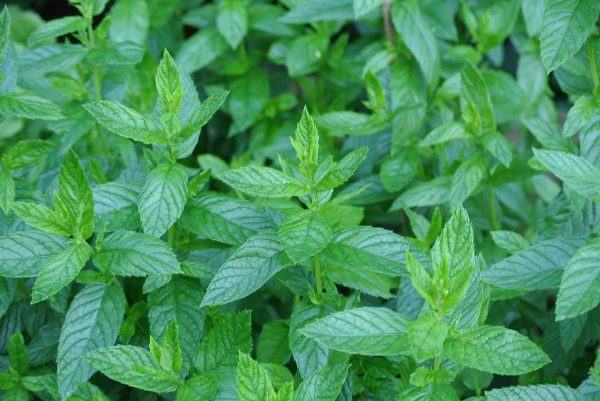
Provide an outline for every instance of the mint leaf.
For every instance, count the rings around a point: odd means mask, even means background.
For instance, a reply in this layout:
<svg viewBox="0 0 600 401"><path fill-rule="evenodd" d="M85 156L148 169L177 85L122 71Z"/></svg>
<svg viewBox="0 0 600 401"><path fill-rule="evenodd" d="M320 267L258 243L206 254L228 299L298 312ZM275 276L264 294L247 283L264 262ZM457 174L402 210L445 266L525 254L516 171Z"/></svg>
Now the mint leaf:
<svg viewBox="0 0 600 401"><path fill-rule="evenodd" d="M225 171L216 176L222 181L235 189L253 196L262 196L272 198L283 198L293 196L301 196L307 192L300 181L277 170L267 167L246 166L238 169Z"/></svg>
<svg viewBox="0 0 600 401"><path fill-rule="evenodd" d="M278 238L287 255L293 263L298 263L316 255L328 245L332 238L333 234L330 226L322 215L318 211L304 210L288 217L279 227Z"/></svg>

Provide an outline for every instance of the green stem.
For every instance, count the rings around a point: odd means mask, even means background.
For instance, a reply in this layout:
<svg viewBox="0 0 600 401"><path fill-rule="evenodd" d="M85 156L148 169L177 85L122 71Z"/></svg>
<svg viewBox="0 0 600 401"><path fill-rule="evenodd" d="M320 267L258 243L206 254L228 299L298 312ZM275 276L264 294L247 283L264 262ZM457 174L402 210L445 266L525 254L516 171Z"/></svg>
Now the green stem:
<svg viewBox="0 0 600 401"><path fill-rule="evenodd" d="M495 204L495 199L494 190L492 186L490 184L489 189L488 197L489 201L489 207L490 219L493 230L498 230L500 229L500 225L497 219Z"/></svg>
<svg viewBox="0 0 600 401"><path fill-rule="evenodd" d="M479 380L478 376L478 372L477 370L473 370L473 379L475 390L476 396L480 396L481 391L480 388Z"/></svg>
<svg viewBox="0 0 600 401"><path fill-rule="evenodd" d="M590 40L587 44L587 54L590 65L591 72L594 85L594 89L598 88L600 85L600 80L598 75L596 59L595 54L595 50L592 41Z"/></svg>
<svg viewBox="0 0 600 401"><path fill-rule="evenodd" d="M171 247L173 250L174 244L174 227L172 227L168 229L167 234L167 240L169 247Z"/></svg>
<svg viewBox="0 0 600 401"><path fill-rule="evenodd" d="M320 259L318 255L317 254L314 258L314 271L316 286L317 295L320 300L322 292L322 289L321 274L322 274L321 270Z"/></svg>
<svg viewBox="0 0 600 401"><path fill-rule="evenodd" d="M434 360L434 372L435 372L439 371L441 364L441 358L440 356L436 356Z"/></svg>

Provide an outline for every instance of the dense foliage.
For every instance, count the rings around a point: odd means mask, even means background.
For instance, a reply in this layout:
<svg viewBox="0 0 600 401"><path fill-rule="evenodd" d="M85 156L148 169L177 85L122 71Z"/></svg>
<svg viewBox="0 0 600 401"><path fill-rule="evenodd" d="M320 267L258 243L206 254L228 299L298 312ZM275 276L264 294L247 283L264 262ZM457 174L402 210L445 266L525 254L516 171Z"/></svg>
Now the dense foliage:
<svg viewBox="0 0 600 401"><path fill-rule="evenodd" d="M600 332L600 42L597 26L600 0L204 0L70 0L70 15L46 21L30 9L9 5L0 15L0 396L6 401L44 400L307 401L600 401L600 362L595 362Z"/></svg>

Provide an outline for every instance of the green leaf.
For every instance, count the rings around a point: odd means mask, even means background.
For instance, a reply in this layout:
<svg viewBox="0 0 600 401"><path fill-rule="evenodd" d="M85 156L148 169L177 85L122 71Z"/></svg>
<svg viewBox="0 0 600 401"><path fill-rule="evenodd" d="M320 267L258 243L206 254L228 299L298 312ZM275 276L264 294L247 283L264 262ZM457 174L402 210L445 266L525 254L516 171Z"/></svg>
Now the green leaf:
<svg viewBox="0 0 600 401"><path fill-rule="evenodd" d="M491 97L486 84L479 71L468 63L461 71L460 103L461 107L463 121L467 130L475 134L480 134L485 131L491 130L495 130L496 127Z"/></svg>
<svg viewBox="0 0 600 401"><path fill-rule="evenodd" d="M35 231L23 231L6 235L0 237L0 274L5 277L32 277L38 275L41 268L49 262L55 255L66 249L68 245L67 241L63 238Z"/></svg>
<svg viewBox="0 0 600 401"><path fill-rule="evenodd" d="M107 272L124 276L135 276L144 277L148 275L155 275L176 274L180 272L179 267L179 263L176 257L166 243L150 235L126 231L117 231L105 239L100 250L94 257L94 264L99 268Z"/></svg>
<svg viewBox="0 0 600 401"><path fill-rule="evenodd" d="M333 235L330 225L318 211L304 210L291 215L279 226L278 238L287 255L293 263L299 263L318 254L331 242Z"/></svg>
<svg viewBox="0 0 600 401"><path fill-rule="evenodd" d="M241 168L225 171L217 175L219 179L235 189L253 196L272 198L281 198L304 195L307 191L300 181L279 171L269 167L246 166Z"/></svg>
<svg viewBox="0 0 600 401"><path fill-rule="evenodd" d="M35 164L42 160L50 150L54 148L54 144L48 141L39 140L33 139L35 140L24 140L20 141L9 149L7 152L2 155L2 164L9 169L16 169L30 166Z"/></svg>
<svg viewBox="0 0 600 401"><path fill-rule="evenodd" d="M6 52L10 42L11 24L11 19L10 14L6 5L3 8L2 13L0 13L0 65L2 65L6 56Z"/></svg>
<svg viewBox="0 0 600 401"><path fill-rule="evenodd" d="M432 131L420 142L419 146L431 146L441 144L452 141L456 140L467 139L471 139L471 137L467 131L462 123L456 122L450 122L440 126L436 128Z"/></svg>
<svg viewBox="0 0 600 401"><path fill-rule="evenodd" d="M489 326L481 326L462 329L447 339L444 349L444 355L468 367L486 372L503 375L520 375L537 370L550 362L548 356L529 339L515 331L503 327Z"/></svg>
<svg viewBox="0 0 600 401"><path fill-rule="evenodd" d="M258 290L275 274L291 264L278 240L276 233L261 233L250 238L223 264L210 283L202 302L202 306L223 305L243 298Z"/></svg>
<svg viewBox="0 0 600 401"><path fill-rule="evenodd" d="M223 104L227 98L229 93L228 91L219 90L208 97L193 114L190 120L191 122L184 128L180 134L181 138L186 138L196 133L207 123Z"/></svg>
<svg viewBox="0 0 600 401"><path fill-rule="evenodd" d="M292 355L289 347L289 341L288 337L289 333L289 327L288 323L282 320L274 320L268 322L263 326L257 345L257 361L263 363L272 363L280 365L286 365Z"/></svg>
<svg viewBox="0 0 600 401"><path fill-rule="evenodd" d="M71 149L65 156L60 169L59 178L60 200L60 210L68 213L74 224L73 229L75 230L74 235L80 234L84 239L88 239L93 233L94 229L94 218L93 214L94 210L93 195L88 179L78 157Z"/></svg>
<svg viewBox="0 0 600 401"><path fill-rule="evenodd" d="M109 36L113 41L118 42L130 41L139 45L143 45L145 43L149 28L150 23L149 19L150 17L147 3L143 0L117 0L110 10L110 15L111 21L109 31Z"/></svg>
<svg viewBox="0 0 600 401"><path fill-rule="evenodd" d="M149 294L148 301L150 309L148 315L151 335L157 339L162 339L168 324L174 320L177 324L183 361L183 371L187 372L194 359L197 345L202 337L205 315L205 310L199 306L198 298L203 294L203 287L197 280L177 276L172 278L170 282Z"/></svg>
<svg viewBox="0 0 600 401"><path fill-rule="evenodd" d="M383 4L383 0L353 0L353 7L355 18L358 19L363 16L367 14L373 10L379 7Z"/></svg>
<svg viewBox="0 0 600 401"><path fill-rule="evenodd" d="M29 365L29 358L27 350L21 332L16 332L9 338L6 345L9 358L10 362L10 367L16 372L20 375L24 375L28 369Z"/></svg>
<svg viewBox="0 0 600 401"><path fill-rule="evenodd" d="M87 20L83 17L79 16L68 16L62 18L54 19L42 25L28 36L27 43L29 47L48 41L57 37L84 30L88 24Z"/></svg>
<svg viewBox="0 0 600 401"><path fill-rule="evenodd" d="M515 386L495 389L486 392L486 399L489 401L585 401L587 398L581 393L567 386L556 384L539 384L541 385L519 386Z"/></svg>
<svg viewBox="0 0 600 401"><path fill-rule="evenodd" d="M86 354L85 359L95 368L111 379L129 386L152 392L163 393L175 391L181 383L174 373L166 371L154 360L150 352L139 347L124 345L118 345L110 347L94 350Z"/></svg>
<svg viewBox="0 0 600 401"><path fill-rule="evenodd" d="M183 385L177 390L176 401L188 401L205 400L210 401L214 399L219 390L216 382L213 376L209 375L198 375L192 377Z"/></svg>
<svg viewBox="0 0 600 401"><path fill-rule="evenodd" d="M540 35L540 44L542 63L548 73L556 69L575 54L583 45L594 29L600 8L600 3L586 0L557 0L551 2L547 2L544 10L542 27Z"/></svg>
<svg viewBox="0 0 600 401"><path fill-rule="evenodd" d="M139 200L139 209L142 225L145 233L158 237L164 234L179 218L184 208L188 198L188 182L187 173L185 167L179 164L161 164L149 173L144 184Z"/></svg>
<svg viewBox="0 0 600 401"><path fill-rule="evenodd" d="M529 242L520 234L515 232L504 230L498 230L492 231L490 233L495 244L507 252L513 254L523 250L530 246Z"/></svg>
<svg viewBox="0 0 600 401"><path fill-rule="evenodd" d="M0 114L27 119L39 119L52 121L63 119L60 108L54 103L36 95L25 92L19 92L17 93L12 93L0 94Z"/></svg>
<svg viewBox="0 0 600 401"><path fill-rule="evenodd" d="M325 3L319 0L306 0L306 1L295 3L291 11L281 18L281 21L292 24L302 24L313 23L317 21L330 20L348 20L353 19L353 0L331 0Z"/></svg>
<svg viewBox="0 0 600 401"><path fill-rule="evenodd" d="M103 100L101 101L95 101L84 105L85 109L91 114L98 123L108 130L123 137L147 144L163 144L167 141L162 134L161 129L157 122L146 117L134 110L115 102Z"/></svg>
<svg viewBox="0 0 600 401"><path fill-rule="evenodd" d="M77 275L91 256L93 251L91 247L86 243L77 243L55 255L45 264L41 268L34 285L32 292L32 303L37 303L46 299L50 296L55 294L74 280Z"/></svg>
<svg viewBox="0 0 600 401"><path fill-rule="evenodd" d="M550 289L559 287L563 269L577 250L585 242L580 238L559 237L554 239L542 241L492 265L489 269L483 272L483 280L495 286L507 289L522 290Z"/></svg>
<svg viewBox="0 0 600 401"><path fill-rule="evenodd" d="M562 279L556 303L556 310L557 320L562 320L580 315L592 309L600 303L600 272L597 266L597 262L600 256L600 240L594 239L578 250L568 262L562 275Z"/></svg>
<svg viewBox="0 0 600 401"><path fill-rule="evenodd" d="M336 364L326 367L322 370L306 378L298 387L294 393L293 401L335 401L340 393L348 373L349 365Z"/></svg>
<svg viewBox="0 0 600 401"><path fill-rule="evenodd" d="M263 71L258 69L253 69L240 78L235 80L230 87L231 91L227 103L227 107L233 119L234 123L230 130L230 135L235 135L248 129L259 119L268 103L270 96L270 87L268 74Z"/></svg>
<svg viewBox="0 0 600 401"><path fill-rule="evenodd" d="M98 185L93 188L95 226L97 230L105 230L109 232L125 229L130 230L135 230L139 228L140 224L140 220L137 203L142 186L139 182L130 180L120 180Z"/></svg>
<svg viewBox="0 0 600 401"><path fill-rule="evenodd" d="M321 252L321 257L324 264L331 263L359 270L363 269L389 276L396 277L406 274L404 258L406 250L410 250L416 255L423 260L424 256L410 241L390 231L380 228L364 226L359 226L335 232L331 244Z"/></svg>
<svg viewBox="0 0 600 401"><path fill-rule="evenodd" d="M155 83L161 105L164 111L170 113L178 113L184 97L182 79L178 68L169 52L165 50L162 58L157 70L155 78Z"/></svg>
<svg viewBox="0 0 600 401"><path fill-rule="evenodd" d="M290 138L291 143L295 150L298 160L308 168L316 168L319 152L319 135L315 124L305 105L301 118L297 125L294 138ZM308 178L314 173L314 170L308 170Z"/></svg>
<svg viewBox="0 0 600 401"><path fill-rule="evenodd" d="M415 149L407 147L397 152L393 157L388 158L382 163L380 173L380 178L385 189L390 192L398 192L401 190L413 180L422 169L419 156Z"/></svg>
<svg viewBox="0 0 600 401"><path fill-rule="evenodd" d="M563 136L559 127L557 124L545 121L539 118L532 118L528 119L525 119L524 122L527 128L546 149L551 150L569 151L570 145L569 140Z"/></svg>
<svg viewBox="0 0 600 401"><path fill-rule="evenodd" d="M0 208L5 215L10 212L12 203L14 202L16 191L15 183L8 169L1 164L0 165Z"/></svg>
<svg viewBox="0 0 600 401"><path fill-rule="evenodd" d="M512 149L510 144L506 138L500 133L496 131L487 131L483 133L482 139L482 143L486 150L489 152L499 161L506 167L508 168L512 160Z"/></svg>
<svg viewBox="0 0 600 401"><path fill-rule="evenodd" d="M313 339L305 336L299 332L302 328L321 317L326 316L326 309L324 306L311 304L306 301L302 301L295 305L290 322L290 331L289 335L290 347L295 362L302 377L306 378L323 369L328 363L330 352L329 347L317 342Z"/></svg>
<svg viewBox="0 0 600 401"><path fill-rule="evenodd" d="M327 190L335 188L343 184L351 178L359 167L366 157L369 149L364 146L349 153L337 163L321 177L317 176L317 182L316 189L321 190Z"/></svg>
<svg viewBox="0 0 600 401"><path fill-rule="evenodd" d="M96 349L110 346L115 343L122 323L126 305L126 300L122 290L114 285L96 284L84 287L74 298L65 317L58 346L57 365L58 386L62 399L66 399L91 377L95 370L84 358L87 353Z"/></svg>
<svg viewBox="0 0 600 401"><path fill-rule="evenodd" d="M324 35L316 33L310 33L294 39L289 46L285 55L285 64L288 70L288 74L292 77L296 77L309 74L317 70L327 50L328 44L328 38ZM315 3L314 0L301 3L304 4ZM325 6L331 7L331 1ZM316 2L321 3L319 0L316 0ZM341 0L333 0L338 2Z"/></svg>
<svg viewBox="0 0 600 401"><path fill-rule="evenodd" d="M176 62L184 72L190 74L203 68L213 61L228 49L228 44L215 28L208 28L201 30L186 40L177 54ZM198 49L202 49L202 52L198 52Z"/></svg>
<svg viewBox="0 0 600 401"><path fill-rule="evenodd" d="M580 96L575 102L568 112L563 131L565 136L572 136L579 131L597 114L600 109L600 101L594 96Z"/></svg>
<svg viewBox="0 0 600 401"><path fill-rule="evenodd" d="M408 339L412 355L418 363L442 355L444 342L448 333L448 327L443 320L439 320L430 316L422 316L408 325Z"/></svg>
<svg viewBox="0 0 600 401"><path fill-rule="evenodd" d="M266 370L261 367L259 363L255 361L248 355L240 352L236 378L236 389L238 397L240 401L258 401L269 400L274 397L274 390L269 376Z"/></svg>
<svg viewBox="0 0 600 401"><path fill-rule="evenodd" d="M255 234L265 231L273 231L275 226L268 216L250 202L215 194L205 194L189 202L180 220L182 226L203 238L231 245L240 245Z"/></svg>
<svg viewBox="0 0 600 401"><path fill-rule="evenodd" d="M239 352L248 353L252 350L253 344L251 329L251 314L248 310L239 312L225 314L219 316L214 323L210 331L204 336L199 346L194 365L197 370L201 372L210 372L222 368L231 368L237 365L239 357Z"/></svg>
<svg viewBox="0 0 600 401"><path fill-rule="evenodd" d="M600 201L600 169L581 157L561 151L556 151L537 149L533 148L533 152L537 160L566 184L570 189L583 196L592 200Z"/></svg>
<svg viewBox="0 0 600 401"><path fill-rule="evenodd" d="M16 202L11 205L11 208L15 214L21 218L24 222L30 226L51 234L67 237L71 235L73 230L72 226L73 222L65 216L45 206L26 202Z"/></svg>
<svg viewBox="0 0 600 401"><path fill-rule="evenodd" d="M432 259L435 270L440 269L445 262L450 270L451 277L455 276L460 272L470 267L474 262L474 238L473 229L467 211L461 207L455 211L451 217L446 223L434 245L431 252Z"/></svg>
<svg viewBox="0 0 600 401"><path fill-rule="evenodd" d="M401 35L402 39L417 61L426 80L430 86L434 87L437 83L440 73L440 57L436 39L425 20L421 14L416 1L410 0L409 1L395 2L392 7L392 21L397 32Z"/></svg>
<svg viewBox="0 0 600 401"><path fill-rule="evenodd" d="M219 10L217 14L216 21L217 30L225 39L232 49L236 49L246 35L248 28L248 17L245 3L241 0L224 0L219 5Z"/></svg>
<svg viewBox="0 0 600 401"><path fill-rule="evenodd" d="M483 179L486 171L487 163L485 159L479 155L474 155L461 163L457 170L454 172L449 197L449 204L451 209L454 210L470 197L477 188Z"/></svg>
<svg viewBox="0 0 600 401"><path fill-rule="evenodd" d="M398 355L406 352L407 342L405 335L409 322L406 317L389 309L381 307L362 307L335 313L312 322L300 329L300 333L330 348L351 354L370 355Z"/></svg>

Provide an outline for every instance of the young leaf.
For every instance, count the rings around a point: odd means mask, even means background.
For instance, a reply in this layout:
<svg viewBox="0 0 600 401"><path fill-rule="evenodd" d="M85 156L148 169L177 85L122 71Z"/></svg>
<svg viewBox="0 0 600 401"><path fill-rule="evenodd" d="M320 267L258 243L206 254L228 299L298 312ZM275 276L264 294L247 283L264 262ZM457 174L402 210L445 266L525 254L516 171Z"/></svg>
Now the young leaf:
<svg viewBox="0 0 600 401"><path fill-rule="evenodd" d="M408 341L410 345L410 349L413 356L418 363L442 355L444 342L448 333L448 327L444 321L428 316L422 316L408 325Z"/></svg>
<svg viewBox="0 0 600 401"><path fill-rule="evenodd" d="M343 384L346 379L348 372L349 365L335 364L337 365L328 366L322 370L304 379L295 391L293 401L335 401L340 393Z"/></svg>
<svg viewBox="0 0 600 401"><path fill-rule="evenodd" d="M15 198L16 190L15 183L8 169L0 164L0 208L5 215L8 214L11 209L11 206Z"/></svg>
<svg viewBox="0 0 600 401"><path fill-rule="evenodd" d="M385 308L364 307L335 313L312 322L300 329L301 334L313 339L322 344L333 349L348 353L366 355L395 355L405 353L408 345L405 335L409 322L407 318L400 314Z"/></svg>
<svg viewBox="0 0 600 401"><path fill-rule="evenodd" d="M78 231L73 235L81 235L83 239L87 239L93 234L94 228L94 221L93 214L94 210L93 195L89 182L77 155L71 150L66 154L61 167L59 177L60 201L60 206L61 210L66 210L74 224L73 228Z"/></svg>
<svg viewBox="0 0 600 401"><path fill-rule="evenodd" d="M240 401L260 401L273 399L274 395L273 385L268 374L265 369L261 367L259 363L255 361L248 355L240 352L236 378L236 391Z"/></svg>
<svg viewBox="0 0 600 401"><path fill-rule="evenodd" d="M24 140L19 142L12 147L7 152L2 155L2 164L9 169L16 169L30 166L37 163L43 159L50 150L54 148L54 146L51 142L40 140Z"/></svg>
<svg viewBox="0 0 600 401"><path fill-rule="evenodd" d="M179 273L179 263L171 250L166 243L157 238L144 234L125 231L117 231L105 239L100 250L94 257L94 264L99 268L107 272L124 276L135 276L144 277L148 275L157 275L174 274Z"/></svg>
<svg viewBox="0 0 600 401"><path fill-rule="evenodd" d="M60 108L54 103L48 100L33 94L25 92L19 92L17 93L10 93L0 94L0 115L11 116L28 119L39 119L51 121L63 119Z"/></svg>
<svg viewBox="0 0 600 401"><path fill-rule="evenodd" d="M6 345L9 357L11 370L12 369L20 375L24 375L28 369L29 365L29 359L27 350L24 341L22 334L20 332L16 332L9 338Z"/></svg>
<svg viewBox="0 0 600 401"><path fill-rule="evenodd" d="M165 50L163 57L158 67L155 79L155 83L161 105L165 112L178 114L184 96L181 76L178 68L169 52Z"/></svg>
<svg viewBox="0 0 600 401"><path fill-rule="evenodd" d="M179 164L161 164L151 171L145 181L139 200L139 209L142 225L145 233L158 237L164 234L178 219L183 211L188 198L188 179L185 167Z"/></svg>
<svg viewBox="0 0 600 401"><path fill-rule="evenodd" d="M113 345L119 332L125 311L126 301L122 290L113 285L95 284L86 287L77 294L73 300L66 315L58 345L57 364L58 387L62 398L67 398L76 391L79 386L84 383L91 377L95 370L84 358L87 353L93 350Z"/></svg>
<svg viewBox="0 0 600 401"><path fill-rule="evenodd" d="M248 28L248 17L245 3L241 0L225 0L219 4L219 10L217 15L216 22L217 29L233 49L237 48L237 47L246 35Z"/></svg>
<svg viewBox="0 0 600 401"><path fill-rule="evenodd" d="M486 372L504 375L521 375L538 369L550 362L548 356L529 339L515 331L503 327L489 326L464 328L448 338L444 346L444 355L468 367Z"/></svg>
<svg viewBox="0 0 600 401"><path fill-rule="evenodd" d="M324 249L329 244L332 239L333 234L330 226L323 216L319 212L310 210L303 210L289 217L280 225L278 233L278 238L287 255L293 263L298 263L314 256Z"/></svg>
<svg viewBox="0 0 600 401"><path fill-rule="evenodd" d="M27 42L28 46L34 46L43 42L45 42L60 36L83 30L85 29L88 23L85 18L78 16L68 16L61 18L52 20L42 25L29 35Z"/></svg>

